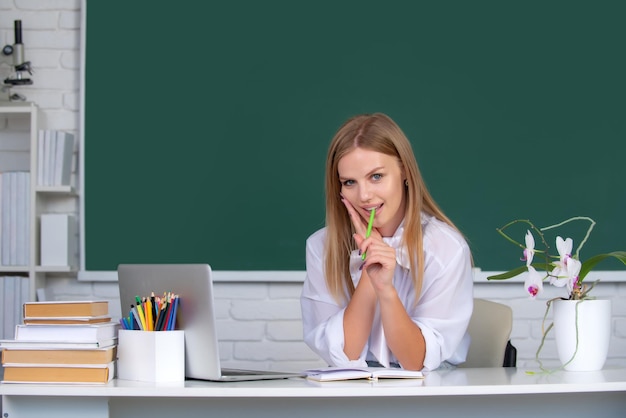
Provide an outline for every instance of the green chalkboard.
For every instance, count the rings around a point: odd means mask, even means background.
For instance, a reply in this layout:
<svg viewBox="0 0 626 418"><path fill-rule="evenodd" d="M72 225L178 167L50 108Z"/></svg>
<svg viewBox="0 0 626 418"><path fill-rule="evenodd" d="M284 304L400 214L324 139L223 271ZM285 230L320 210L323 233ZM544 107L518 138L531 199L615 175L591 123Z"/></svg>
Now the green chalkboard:
<svg viewBox="0 0 626 418"><path fill-rule="evenodd" d="M393 117L408 135L432 194L470 240L477 266L485 270L500 270L519 265L518 254L494 230L515 217L531 218L543 226L577 215L592 216L598 223L585 254L626 248L626 163L626 57L624 53L626 2L617 1L307 1L133 2L117 0L87 3L85 139L85 238L87 270L114 270L121 262L208 262L217 270L304 270L306 237L324 225L324 162L328 143L341 122L356 113L381 111Z"/></svg>

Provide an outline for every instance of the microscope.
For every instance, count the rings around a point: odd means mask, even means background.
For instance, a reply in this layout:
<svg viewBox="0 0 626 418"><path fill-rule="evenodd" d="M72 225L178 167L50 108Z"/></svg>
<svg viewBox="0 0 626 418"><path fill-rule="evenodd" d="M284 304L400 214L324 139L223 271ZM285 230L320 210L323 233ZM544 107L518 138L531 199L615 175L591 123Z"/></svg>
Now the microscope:
<svg viewBox="0 0 626 418"><path fill-rule="evenodd" d="M22 43L22 31L21 20L14 20L14 28L15 44L3 46L0 56L0 64L7 64L12 67L11 74L4 81L0 88L0 102L14 100L25 100L25 97L17 93L11 94L10 88L17 85L29 85L34 82L29 78L24 78L22 73L26 71L29 75L33 75L30 61L25 61L24 56L24 47Z"/></svg>

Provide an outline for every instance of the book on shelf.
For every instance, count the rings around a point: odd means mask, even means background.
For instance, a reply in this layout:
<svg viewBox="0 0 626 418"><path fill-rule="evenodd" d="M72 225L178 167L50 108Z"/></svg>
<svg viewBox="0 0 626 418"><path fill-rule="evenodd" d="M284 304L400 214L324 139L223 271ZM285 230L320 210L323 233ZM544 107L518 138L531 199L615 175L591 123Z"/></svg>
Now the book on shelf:
<svg viewBox="0 0 626 418"><path fill-rule="evenodd" d="M54 159L54 174L53 185L59 186L70 185L70 180L72 164L72 158L74 146L74 136L70 133L59 131L57 134L56 153Z"/></svg>
<svg viewBox="0 0 626 418"><path fill-rule="evenodd" d="M16 223L15 264L22 266L28 265L29 259L29 248L30 244L29 233L29 221L28 217L30 212L30 194L29 196L30 172L15 172L16 178Z"/></svg>
<svg viewBox="0 0 626 418"><path fill-rule="evenodd" d="M34 364L12 363L4 364L4 378L3 383L62 383L73 384L96 383L106 383L112 380L114 373L115 361L104 364Z"/></svg>
<svg viewBox="0 0 626 418"><path fill-rule="evenodd" d="M43 180L41 184L43 186L49 185L50 173L50 167L51 161L50 157L51 151L51 147L53 131L49 130L45 130L44 133L43 158L43 166L39 168L43 174Z"/></svg>
<svg viewBox="0 0 626 418"><path fill-rule="evenodd" d="M6 228L4 218L3 218L5 210L4 207L5 203L4 200L5 200L4 195L5 192L3 186L5 179L4 173L0 172L0 264L2 265L4 264L2 251L4 246L4 236L5 232L4 229ZM0 334L1 336L1 331Z"/></svg>
<svg viewBox="0 0 626 418"><path fill-rule="evenodd" d="M108 315L104 315L102 316L71 317L25 317L23 321L24 324L45 324L54 325L77 324L87 324L104 323L111 322L111 317Z"/></svg>
<svg viewBox="0 0 626 418"><path fill-rule="evenodd" d="M384 379L419 379L424 378L424 374L420 371L407 370L398 368L366 367L343 368L341 367L327 367L323 368L305 370L304 374L307 379L323 382L326 381L335 381L361 379L373 380Z"/></svg>
<svg viewBox="0 0 626 418"><path fill-rule="evenodd" d="M2 364L13 363L36 364L104 364L112 362L116 359L116 346L112 346L105 348L83 349L53 349L43 346L40 348L5 348L2 352Z"/></svg>
<svg viewBox="0 0 626 418"><path fill-rule="evenodd" d="M75 317L100 316L108 314L108 301L96 300L98 301L52 301L28 302L24 304L24 317Z"/></svg>
<svg viewBox="0 0 626 418"><path fill-rule="evenodd" d="M40 130L38 134L38 154L37 169L38 169L37 182L38 186L54 186L69 185L72 165L72 158L74 146L74 135L67 132L55 130Z"/></svg>
<svg viewBox="0 0 626 418"><path fill-rule="evenodd" d="M9 232L10 236L9 259L9 265L17 265L17 223L18 212L17 208L18 192L18 177L17 172L11 172L10 183L10 199L9 206L10 228Z"/></svg>
<svg viewBox="0 0 626 418"><path fill-rule="evenodd" d="M22 322L22 307L24 302L30 299L29 288L29 277L21 276L0 276L0 339L5 338L13 338L15 329L15 325Z"/></svg>
<svg viewBox="0 0 626 418"><path fill-rule="evenodd" d="M55 155L56 131L52 130L41 130L39 136L40 144L39 142L38 147L40 154L38 157L38 186L51 186L52 184L53 156Z"/></svg>
<svg viewBox="0 0 626 418"><path fill-rule="evenodd" d="M61 325L41 324L18 324L15 328L15 340L22 341L53 341L76 342L86 342L106 340L117 337L119 323L113 322L93 324L65 324Z"/></svg>
<svg viewBox="0 0 626 418"><path fill-rule="evenodd" d="M29 183L30 173L23 171L7 171L1 173L2 181L0 201L1 210L1 247L2 265L19 265L24 266L28 264L29 239L29 224L28 220L30 205L30 193Z"/></svg>
<svg viewBox="0 0 626 418"><path fill-rule="evenodd" d="M0 349L79 349L89 349L104 348L117 345L117 336L116 338L112 338L95 341L81 341L77 342L65 341L23 341L12 339L6 339L0 340Z"/></svg>
<svg viewBox="0 0 626 418"><path fill-rule="evenodd" d="M40 215L40 262L42 266L72 266L76 265L76 221L74 216L69 214L50 213Z"/></svg>
<svg viewBox="0 0 626 418"><path fill-rule="evenodd" d="M2 307L0 309L0 319L3 323L3 336L7 338L12 337L14 333L15 325L21 322L15 316L15 305L17 302L15 299L15 295L17 288L17 281L15 276L5 276L2 281L3 293Z"/></svg>
<svg viewBox="0 0 626 418"><path fill-rule="evenodd" d="M0 339L8 338L10 336L5 336L4 327L4 309L7 303L5 299L4 290L5 285L4 284L5 276L0 277L0 304L3 304L0 308ZM6 297L7 301L10 297L12 300L12 295ZM13 330L14 326L9 329Z"/></svg>
<svg viewBox="0 0 626 418"><path fill-rule="evenodd" d="M38 142L37 144L38 148L37 155L38 160L37 165L37 185L40 186L44 185L44 158L45 152L44 147L46 131L41 128L38 132Z"/></svg>
<svg viewBox="0 0 626 418"><path fill-rule="evenodd" d="M1 222L1 265L10 265L10 257L9 253L10 247L10 209L9 207L11 202L10 195L10 179L11 175L8 171L1 174L2 182L1 198L0 205L2 213Z"/></svg>

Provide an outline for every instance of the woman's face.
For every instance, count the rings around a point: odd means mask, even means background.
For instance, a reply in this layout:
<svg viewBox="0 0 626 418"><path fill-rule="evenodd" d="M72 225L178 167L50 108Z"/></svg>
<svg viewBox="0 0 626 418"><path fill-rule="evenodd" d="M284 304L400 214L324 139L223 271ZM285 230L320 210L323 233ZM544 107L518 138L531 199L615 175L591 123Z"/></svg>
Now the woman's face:
<svg viewBox="0 0 626 418"><path fill-rule="evenodd" d="M338 161L338 174L341 185L341 193L355 209L366 222L369 220L371 208L376 208L376 214L373 226L384 236L392 236L404 218L405 210L405 190L404 183L405 177L401 165L397 158L378 152L359 148L355 148Z"/></svg>

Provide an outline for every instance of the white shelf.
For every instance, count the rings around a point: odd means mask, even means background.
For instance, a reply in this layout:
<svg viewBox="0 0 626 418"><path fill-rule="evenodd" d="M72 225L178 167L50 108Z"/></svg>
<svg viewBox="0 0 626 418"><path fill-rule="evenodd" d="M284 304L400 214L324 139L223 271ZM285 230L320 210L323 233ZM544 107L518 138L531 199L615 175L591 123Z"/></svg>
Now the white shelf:
<svg viewBox="0 0 626 418"><path fill-rule="evenodd" d="M35 266L34 268L35 272L42 273L75 273L78 271L78 267L72 266Z"/></svg>
<svg viewBox="0 0 626 418"><path fill-rule="evenodd" d="M34 300L35 296L36 283L36 276L34 270L34 250L37 244L35 241L38 236L35 229L36 221L35 207L36 203L36 196L33 185L33 174L36 169L37 157L38 115L38 108L34 103L28 102L0 102L0 116L10 119L12 115L17 115L29 117L29 125L30 155L29 162L31 175L29 188L30 212L28 215L28 221L30 225L29 242L29 265L25 266L0 266L0 271L2 274L9 273L17 273L28 274L30 282L28 296L29 300Z"/></svg>
<svg viewBox="0 0 626 418"><path fill-rule="evenodd" d="M11 118L13 114L21 117L26 116L30 118L29 134L30 144L30 184L29 188L30 208L29 218L30 228L29 266L0 266L0 275L27 274L29 278L29 300L36 300L36 290L41 287L45 287L46 273L66 273L75 274L78 270L78 266L41 266L39 252L40 247L39 218L41 214L45 212L46 205L52 199L76 195L76 189L71 186L37 186L38 154L38 137L40 128L38 122L38 107L32 102L0 102L0 117Z"/></svg>
<svg viewBox="0 0 626 418"><path fill-rule="evenodd" d="M0 267L0 275L4 275L8 273L28 273L30 269L30 266L25 266L3 265L1 266Z"/></svg>
<svg viewBox="0 0 626 418"><path fill-rule="evenodd" d="M13 113L17 114L22 113L36 113L37 108L34 103L30 102L0 102L0 114L9 114Z"/></svg>
<svg viewBox="0 0 626 418"><path fill-rule="evenodd" d="M76 190L71 186L36 186L35 189L36 193L49 194L72 195L76 195Z"/></svg>

